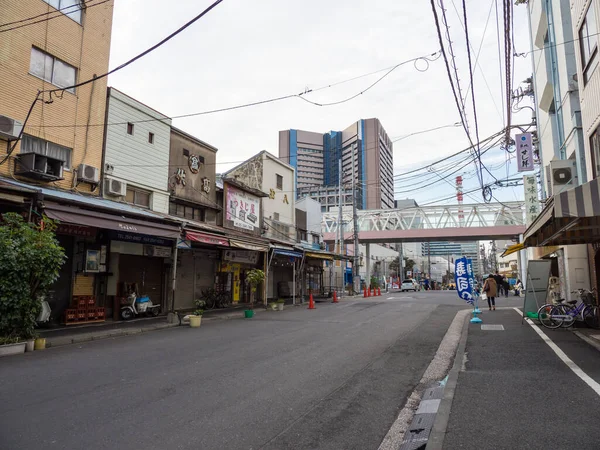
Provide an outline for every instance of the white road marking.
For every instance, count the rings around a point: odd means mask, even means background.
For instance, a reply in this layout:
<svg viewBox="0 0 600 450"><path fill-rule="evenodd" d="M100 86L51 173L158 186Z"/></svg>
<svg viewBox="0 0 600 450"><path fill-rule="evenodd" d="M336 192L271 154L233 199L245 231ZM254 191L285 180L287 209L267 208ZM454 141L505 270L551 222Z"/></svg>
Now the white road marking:
<svg viewBox="0 0 600 450"><path fill-rule="evenodd" d="M391 300L395 298L396 297L388 297L387 300Z"/></svg>
<svg viewBox="0 0 600 450"><path fill-rule="evenodd" d="M576 375L595 391L596 394L600 396L600 384L594 380L588 375L564 353L535 323L528 318L524 318L534 330L555 353ZM520 309L515 307L514 309L518 314L522 316L522 312Z"/></svg>

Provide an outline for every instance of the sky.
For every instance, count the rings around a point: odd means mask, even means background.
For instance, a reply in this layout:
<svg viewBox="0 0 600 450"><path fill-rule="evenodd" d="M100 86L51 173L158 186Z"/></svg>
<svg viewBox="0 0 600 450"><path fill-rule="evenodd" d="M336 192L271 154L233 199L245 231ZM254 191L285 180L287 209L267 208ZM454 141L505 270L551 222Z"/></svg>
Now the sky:
<svg viewBox="0 0 600 450"><path fill-rule="evenodd" d="M109 84L168 116L207 111L303 92L378 71L374 74L304 95L308 99L318 103L337 102L362 92L386 72L381 70L409 60L434 54L440 49L430 4L426 1L390 0L301 1L261 0L225 0L210 13L161 47L125 69L110 76ZM442 58L429 62L421 60L398 67L371 89L352 100L335 106L315 106L297 98L241 109L174 120L174 125L218 148L217 172L222 172L264 149L278 155L278 131L292 128L321 132L341 130L361 118L378 117L390 137L395 139L420 131L454 124L460 120L443 62ZM116 0L114 10L110 68L114 67L159 41L207 7L213 0L180 0L167 3L157 0ZM481 47L477 65L474 69L474 87L480 139L490 136L503 128L501 81L495 8L497 0L468 0L466 5L473 64ZM394 173L399 174L424 166L469 146L463 127L450 127L404 138L394 144ZM400 178L396 188L396 198L414 198L421 204L451 196L454 177L461 174L465 177L464 190L476 189L478 182L471 164L449 177L449 167L438 173L451 181L432 182L438 175L426 172L415 178ZM455 7L462 17L462 1L444 0L463 96L467 95L467 116L474 141L475 131L469 86L469 71L464 32ZM516 161L506 161L506 152L493 148L481 158L499 180L516 172ZM514 38L516 53L530 50L525 6L514 6ZM531 59L515 58L514 86L531 75ZM521 187L494 190L497 200L506 201L524 198ZM513 123L530 123L532 110L525 110L513 116ZM465 196L465 204L481 200L481 193ZM502 25L501 4L497 4L499 19ZM494 181L487 173L484 182ZM501 26L501 51L504 46Z"/></svg>

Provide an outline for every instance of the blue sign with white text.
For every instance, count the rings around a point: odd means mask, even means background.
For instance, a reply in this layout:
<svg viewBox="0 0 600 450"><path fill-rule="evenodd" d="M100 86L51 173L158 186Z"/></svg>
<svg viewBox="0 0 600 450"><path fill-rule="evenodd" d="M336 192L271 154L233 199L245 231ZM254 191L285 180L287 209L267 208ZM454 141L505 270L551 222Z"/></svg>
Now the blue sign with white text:
<svg viewBox="0 0 600 450"><path fill-rule="evenodd" d="M459 297L469 303L473 303L474 301L473 293L474 287L474 278L472 265L472 261L464 257L455 260L455 277L456 289Z"/></svg>

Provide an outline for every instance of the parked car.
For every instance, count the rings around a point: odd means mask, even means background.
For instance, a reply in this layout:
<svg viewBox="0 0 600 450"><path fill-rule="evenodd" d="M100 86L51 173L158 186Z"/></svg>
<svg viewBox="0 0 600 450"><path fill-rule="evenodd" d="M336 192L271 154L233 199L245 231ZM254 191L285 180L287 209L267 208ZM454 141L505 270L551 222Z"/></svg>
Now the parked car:
<svg viewBox="0 0 600 450"><path fill-rule="evenodd" d="M407 291L411 291L411 290L415 292L417 291L417 286L415 282L411 279L409 279L403 281L400 287L400 291L403 292Z"/></svg>

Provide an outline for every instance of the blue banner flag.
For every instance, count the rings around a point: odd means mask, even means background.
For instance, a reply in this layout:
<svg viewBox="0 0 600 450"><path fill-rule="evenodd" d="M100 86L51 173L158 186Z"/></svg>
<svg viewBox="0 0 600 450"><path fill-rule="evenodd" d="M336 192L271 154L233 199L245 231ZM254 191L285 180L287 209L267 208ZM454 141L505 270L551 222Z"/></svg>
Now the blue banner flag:
<svg viewBox="0 0 600 450"><path fill-rule="evenodd" d="M473 294L474 290L474 278L472 264L472 260L462 257L455 260L455 277L456 289L459 297L467 302L472 304L474 300Z"/></svg>

